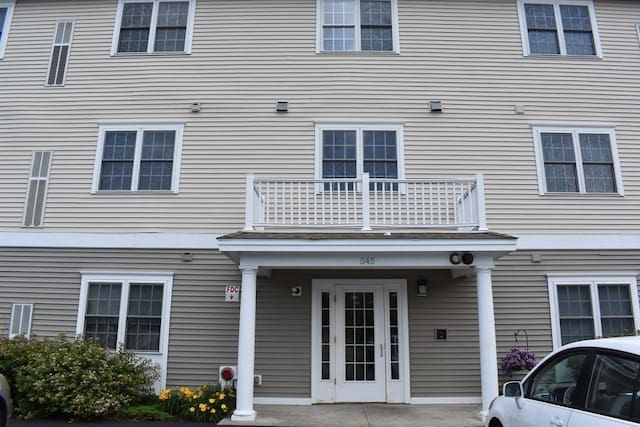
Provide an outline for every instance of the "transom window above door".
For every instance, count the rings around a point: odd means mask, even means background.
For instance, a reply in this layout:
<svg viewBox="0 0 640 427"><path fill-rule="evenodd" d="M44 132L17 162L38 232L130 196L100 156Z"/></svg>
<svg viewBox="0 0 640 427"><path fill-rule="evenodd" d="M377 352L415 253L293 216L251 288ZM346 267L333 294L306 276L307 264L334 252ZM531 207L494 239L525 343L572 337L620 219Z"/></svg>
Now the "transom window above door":
<svg viewBox="0 0 640 427"><path fill-rule="evenodd" d="M151 53L190 53L195 9L195 0L164 1L160 0L119 0L116 22L113 39L112 54Z"/></svg>
<svg viewBox="0 0 640 427"><path fill-rule="evenodd" d="M597 29L593 2L589 0L518 0L518 5L524 55L573 55L602 57L602 53Z"/></svg>
<svg viewBox="0 0 640 427"><path fill-rule="evenodd" d="M346 125L317 125L316 174L316 179L329 179L360 178L363 173L368 173L371 179L404 179L403 160L402 126Z"/></svg>
<svg viewBox="0 0 640 427"><path fill-rule="evenodd" d="M378 52L398 52L397 0L318 0L317 33L317 52L346 52L355 51Z"/></svg>
<svg viewBox="0 0 640 427"><path fill-rule="evenodd" d="M534 127L534 140L536 148L536 153L540 194L560 193L597 194L623 194L622 180L620 166L618 158L614 129L591 128L547 127Z"/></svg>
<svg viewBox="0 0 640 427"><path fill-rule="evenodd" d="M93 192L112 191L165 191L178 192L178 187L183 129L183 125L105 125L100 127L99 139L97 148L93 186Z"/></svg>

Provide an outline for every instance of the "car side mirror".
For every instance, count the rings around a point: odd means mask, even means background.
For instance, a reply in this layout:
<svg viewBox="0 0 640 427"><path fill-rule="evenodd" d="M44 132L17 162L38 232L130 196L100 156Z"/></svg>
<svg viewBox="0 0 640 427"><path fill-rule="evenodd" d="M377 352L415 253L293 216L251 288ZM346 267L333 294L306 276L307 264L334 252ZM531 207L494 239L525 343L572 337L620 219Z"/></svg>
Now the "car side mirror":
<svg viewBox="0 0 640 427"><path fill-rule="evenodd" d="M524 395L522 384L518 381L513 381L503 384L503 394L505 397L520 398Z"/></svg>

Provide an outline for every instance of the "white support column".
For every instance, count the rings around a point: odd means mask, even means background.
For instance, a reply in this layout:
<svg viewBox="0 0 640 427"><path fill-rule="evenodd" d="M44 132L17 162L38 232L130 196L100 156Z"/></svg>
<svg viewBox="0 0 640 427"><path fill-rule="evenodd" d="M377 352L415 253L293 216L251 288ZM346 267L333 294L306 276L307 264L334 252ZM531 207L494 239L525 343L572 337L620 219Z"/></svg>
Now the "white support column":
<svg viewBox="0 0 640 427"><path fill-rule="evenodd" d="M256 288L257 268L241 268L242 276L240 307L240 316L237 373L236 408L231 418L234 421L254 421L256 417L256 413L253 407L254 392L253 375L254 377L255 343L256 305Z"/></svg>
<svg viewBox="0 0 640 427"><path fill-rule="evenodd" d="M479 326L480 359L482 403L481 418L485 419L490 402L498 395L498 380L497 357L494 310L492 290L491 268L483 267L476 267L477 291Z"/></svg>

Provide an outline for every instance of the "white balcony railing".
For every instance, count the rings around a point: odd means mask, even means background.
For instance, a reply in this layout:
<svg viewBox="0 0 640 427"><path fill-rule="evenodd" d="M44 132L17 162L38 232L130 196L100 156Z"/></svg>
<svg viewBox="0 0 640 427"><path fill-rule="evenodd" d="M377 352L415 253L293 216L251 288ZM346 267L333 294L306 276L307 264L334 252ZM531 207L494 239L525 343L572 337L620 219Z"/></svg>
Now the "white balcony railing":
<svg viewBox="0 0 640 427"><path fill-rule="evenodd" d="M282 228L359 228L364 231L376 228L445 228L486 230L483 178L481 174L472 178L407 180L371 179L366 172L361 178L329 179L262 178L247 176L245 231L277 227Z"/></svg>

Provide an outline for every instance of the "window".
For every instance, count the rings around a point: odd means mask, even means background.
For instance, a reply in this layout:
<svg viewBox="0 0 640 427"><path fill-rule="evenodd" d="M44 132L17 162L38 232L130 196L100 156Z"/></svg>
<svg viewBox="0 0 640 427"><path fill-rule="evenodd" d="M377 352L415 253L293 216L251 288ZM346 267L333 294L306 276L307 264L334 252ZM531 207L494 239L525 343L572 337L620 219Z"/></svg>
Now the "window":
<svg viewBox="0 0 640 427"><path fill-rule="evenodd" d="M563 127L553 128L534 127L534 140L536 148L536 153L540 194L553 193L606 194L623 194L621 174L616 145L614 129L588 128L567 128Z"/></svg>
<svg viewBox="0 0 640 427"><path fill-rule="evenodd" d="M29 337L31 330L31 324L33 309L33 304L13 304L12 308L10 325L9 328L9 338L22 335L22 336Z"/></svg>
<svg viewBox="0 0 640 427"><path fill-rule="evenodd" d="M638 312L638 296L637 285L635 276L615 276L609 277L548 277L551 304L553 340L556 347L572 342L590 338L629 335L635 334L640 325L640 316Z"/></svg>
<svg viewBox="0 0 640 427"><path fill-rule="evenodd" d="M371 179L404 179L403 165L402 126L346 125L318 125L317 130L317 152L316 179L360 178L364 172L368 173ZM371 183L372 188L381 188L382 183L375 184ZM398 184L393 184L395 190Z"/></svg>
<svg viewBox="0 0 640 427"><path fill-rule="evenodd" d="M528 378L524 386L526 398L565 406L576 407L580 407L581 403L580 398L583 394L584 385L580 382L582 372L586 365L588 358L587 353L583 351L573 352L561 354L552 359L536 372L533 376Z"/></svg>
<svg viewBox="0 0 640 427"><path fill-rule="evenodd" d="M169 1L151 0L147 1L133 0L119 0L117 18L114 34L112 53L176 53L181 52L190 53L195 9L195 0Z"/></svg>
<svg viewBox="0 0 640 427"><path fill-rule="evenodd" d="M55 30L51 56L47 81L47 85L52 86L60 86L64 84L72 35L74 26L74 22L70 21L65 22L58 22Z"/></svg>
<svg viewBox="0 0 640 427"><path fill-rule="evenodd" d="M343 52L348 51L384 52L398 52L397 0L318 0L318 18L317 51Z"/></svg>
<svg viewBox="0 0 640 427"><path fill-rule="evenodd" d="M93 191L178 191L178 181L183 129L183 125L143 125L135 126L101 125L97 150L93 187Z"/></svg>
<svg viewBox="0 0 640 427"><path fill-rule="evenodd" d="M635 421L640 421L640 403L637 398L640 386L639 378L640 374L640 361L636 358L613 354L597 354L594 362L588 389L585 408L589 411L598 413L617 418Z"/></svg>
<svg viewBox="0 0 640 427"><path fill-rule="evenodd" d="M77 332L85 337L98 339L105 347L114 350L124 346L128 350L142 352L162 352L164 344L167 326L163 323L168 315L168 311L172 280L171 275L146 276L128 275L84 275L83 279Z"/></svg>
<svg viewBox="0 0 640 427"><path fill-rule="evenodd" d="M8 2L4 1L0 1L0 59L4 58L4 53L7 42L9 30L10 25L12 17L14 5L14 1Z"/></svg>
<svg viewBox="0 0 640 427"><path fill-rule="evenodd" d="M518 7L519 11L524 55L537 54L557 55L602 56L596 24L594 8L592 1L568 0L518 0Z"/></svg>
<svg viewBox="0 0 640 427"><path fill-rule="evenodd" d="M25 210L23 224L27 227L36 227L41 226L43 222L51 161L53 153L49 151L37 151L33 153L29 180L25 203Z"/></svg>

